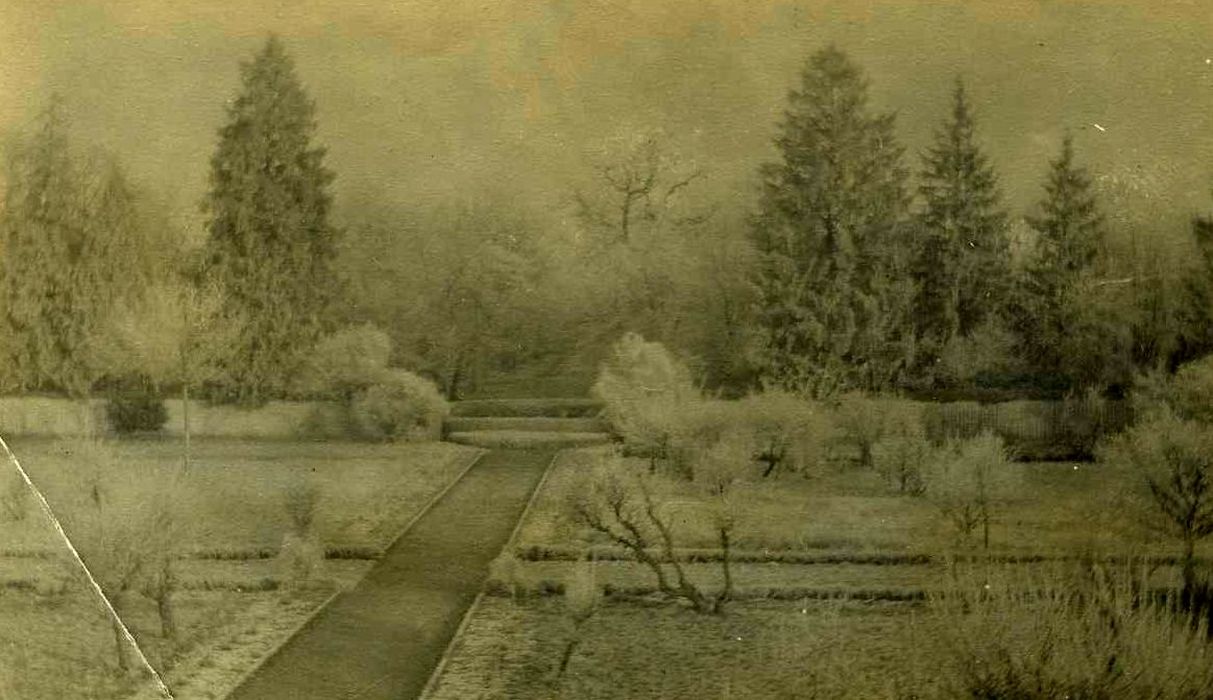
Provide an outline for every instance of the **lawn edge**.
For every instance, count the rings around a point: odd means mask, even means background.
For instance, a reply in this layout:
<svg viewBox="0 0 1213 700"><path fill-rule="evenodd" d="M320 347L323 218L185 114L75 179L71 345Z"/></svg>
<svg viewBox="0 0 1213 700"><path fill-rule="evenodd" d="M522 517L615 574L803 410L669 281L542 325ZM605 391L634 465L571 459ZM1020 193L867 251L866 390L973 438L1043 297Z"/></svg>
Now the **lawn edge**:
<svg viewBox="0 0 1213 700"><path fill-rule="evenodd" d="M423 507L407 521L401 528L386 544L379 552L380 558L400 541L414 526L423 517L463 479L488 451L482 448L474 448L478 450L468 462L442 489L429 499Z"/></svg>
<svg viewBox="0 0 1213 700"><path fill-rule="evenodd" d="M325 598L293 628L268 652L262 656L220 695L215 696L222 700L229 697L258 671L272 658L277 654L284 645L313 623L316 617L345 591L338 589Z"/></svg>
<svg viewBox="0 0 1213 700"><path fill-rule="evenodd" d="M279 653L283 647L303 631L335 600L341 595L359 584L374 567L373 566L348 588L336 590L311 611L304 619L265 654L218 698L224 699L228 698ZM387 552L418 522L462 480L487 452L487 450L479 450L449 483L429 499L426 503L401 529L391 540L382 551Z"/></svg>
<svg viewBox="0 0 1213 700"><path fill-rule="evenodd" d="M487 595L486 587L482 584L481 589L463 615L457 628L448 642L422 690L417 696L417 700L428 700L438 688L439 682L456 648L471 620ZM531 494L506 542L501 549L501 553L514 550L516 540L521 533L523 524L532 510L549 478L558 459L565 450L557 450L552 456L541 477Z"/></svg>

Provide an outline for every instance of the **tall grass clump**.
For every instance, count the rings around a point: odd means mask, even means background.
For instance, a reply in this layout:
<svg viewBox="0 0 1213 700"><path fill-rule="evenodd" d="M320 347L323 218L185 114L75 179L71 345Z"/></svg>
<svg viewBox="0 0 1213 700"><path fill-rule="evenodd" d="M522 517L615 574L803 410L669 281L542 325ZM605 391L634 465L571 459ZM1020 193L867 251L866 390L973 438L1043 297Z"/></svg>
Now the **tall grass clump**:
<svg viewBox="0 0 1213 700"><path fill-rule="evenodd" d="M1207 641L1206 630L1182 623L1168 602L1147 593L1147 577L1126 567L1115 569L1098 565L1091 568L1061 567L1039 576L1016 575L1009 567L959 581L953 588L931 598L921 620L933 633L933 648L923 649L918 661L932 667L941 697L1032 699L1088 698L1092 699L1155 698L1162 700L1213 697L1213 647Z"/></svg>

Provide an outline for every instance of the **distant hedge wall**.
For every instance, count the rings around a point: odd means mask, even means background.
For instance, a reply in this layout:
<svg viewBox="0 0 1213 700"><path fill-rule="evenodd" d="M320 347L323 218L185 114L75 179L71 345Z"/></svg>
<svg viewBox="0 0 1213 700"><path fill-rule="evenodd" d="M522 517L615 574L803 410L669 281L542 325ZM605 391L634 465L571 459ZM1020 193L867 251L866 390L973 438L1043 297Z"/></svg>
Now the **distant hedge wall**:
<svg viewBox="0 0 1213 700"><path fill-rule="evenodd" d="M1133 423L1133 412L1128 401L1033 401L1024 400L990 404L972 402L923 403L923 418L928 438L935 442L973 437L988 429L1001 436L1019 460L1040 460L1090 459L1097 441L1104 436L1121 431Z"/></svg>
<svg viewBox="0 0 1213 700"><path fill-rule="evenodd" d="M263 406L249 409L223 405L212 405L190 401L190 426L192 435L199 437L215 437L261 439L340 439L351 437L345 408L336 402L270 402ZM17 397L0 397L0 436L72 436L114 433L106 418L106 401L102 398L85 401L54 397L21 396ZM182 402L178 399L165 399L168 421L159 432L163 435L177 436L182 433ZM414 439L440 439L440 426L435 426L432 435L414 435Z"/></svg>

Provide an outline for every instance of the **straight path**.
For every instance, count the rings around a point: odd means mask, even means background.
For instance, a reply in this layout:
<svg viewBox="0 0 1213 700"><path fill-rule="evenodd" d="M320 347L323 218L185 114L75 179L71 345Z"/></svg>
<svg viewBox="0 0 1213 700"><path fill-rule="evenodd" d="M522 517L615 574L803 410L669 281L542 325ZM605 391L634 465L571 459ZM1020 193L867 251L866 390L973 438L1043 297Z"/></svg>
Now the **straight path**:
<svg viewBox="0 0 1213 700"><path fill-rule="evenodd" d="M331 700L406 700L417 697L487 575L489 562L500 552L555 451L551 450L499 450L488 453L387 552L382 560L357 586L334 601L228 698L232 700L318 699Z"/></svg>

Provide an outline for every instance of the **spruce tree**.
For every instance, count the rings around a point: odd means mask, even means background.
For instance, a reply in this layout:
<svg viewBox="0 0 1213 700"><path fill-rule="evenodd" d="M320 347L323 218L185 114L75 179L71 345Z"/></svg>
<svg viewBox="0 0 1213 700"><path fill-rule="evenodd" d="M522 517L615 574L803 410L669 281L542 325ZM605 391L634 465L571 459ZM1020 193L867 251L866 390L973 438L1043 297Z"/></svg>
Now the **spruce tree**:
<svg viewBox="0 0 1213 700"><path fill-rule="evenodd" d="M86 396L107 370L99 340L111 309L132 302L157 273L155 252L135 207L135 194L115 161L103 157L85 158L71 147L61 99L56 96L38 119L36 132L16 146L7 163L7 184L0 224L0 305L3 312L3 348L7 389L63 392L74 397Z"/></svg>
<svg viewBox="0 0 1213 700"><path fill-rule="evenodd" d="M256 403L282 394L302 355L332 323L332 308L339 287L334 265L337 233L328 220L331 200L326 188L335 176L323 166L324 149L314 146L315 108L295 74L293 63L277 38L271 37L253 61L241 65L242 83L240 93L227 109L227 119L211 162L210 190L204 207L209 215L208 236L203 258L203 273L219 286L228 305L224 315L241 319L241 328L223 364L225 398L242 403Z"/></svg>
<svg viewBox="0 0 1213 700"><path fill-rule="evenodd" d="M1103 237L1103 222L1092 187L1092 180L1085 169L1076 165L1072 137L1067 134L1063 140L1061 154L1051 162L1043 199L1039 205L1040 215L1028 217L1028 223L1037 234L1034 254L1023 273L1013 315L1029 362L1046 374L1065 375L1066 359L1061 349L1080 305L1076 301L1082 283L1093 270Z"/></svg>
<svg viewBox="0 0 1213 700"><path fill-rule="evenodd" d="M906 171L901 164L903 151L894 137L894 116L872 113L868 106L867 83L861 72L840 49L830 47L813 54L802 74L799 88L792 91L776 143L781 158L762 167L763 189L753 235L763 260L759 277L761 321L764 331L763 372L767 382L818 395L851 388L879 389L887 387L905 364L909 350L904 229Z"/></svg>
<svg viewBox="0 0 1213 700"><path fill-rule="evenodd" d="M1009 280L1009 244L1006 231L1007 217L1001 207L996 175L975 139L975 123L962 82L958 78L953 94L951 119L935 134L935 142L922 156L919 192L923 199L915 271L919 283L915 303L915 317L920 344L920 360L931 362L952 339L967 336L998 310Z"/></svg>

